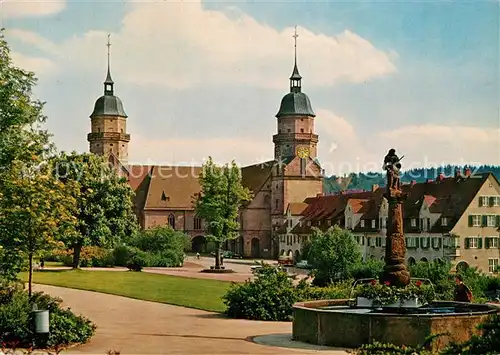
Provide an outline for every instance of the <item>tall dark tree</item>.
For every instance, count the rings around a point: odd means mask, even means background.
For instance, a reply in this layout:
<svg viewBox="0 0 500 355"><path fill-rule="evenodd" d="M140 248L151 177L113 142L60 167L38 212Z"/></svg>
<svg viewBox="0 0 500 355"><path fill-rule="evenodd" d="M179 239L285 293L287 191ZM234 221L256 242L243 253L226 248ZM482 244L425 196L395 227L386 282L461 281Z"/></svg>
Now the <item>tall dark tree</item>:
<svg viewBox="0 0 500 355"><path fill-rule="evenodd" d="M234 161L230 164L222 166L217 166L210 156L208 160L204 165L199 178L201 188L201 192L195 201L195 207L196 215L204 221L207 234L207 239L213 241L216 247L215 266L216 270L220 268L220 245L228 240L236 239L239 234L240 225L238 221L238 213L241 206L246 202L251 200L252 196L251 192L243 186L242 181L241 171Z"/></svg>
<svg viewBox="0 0 500 355"><path fill-rule="evenodd" d="M75 184L79 187L75 191L74 197L77 202L77 212L75 216L77 223L74 233L70 233L66 235L65 243L73 249L73 268L79 268L81 250L83 246L91 246L112 247L124 238L134 233L138 229L136 217L133 210L133 192L125 179L118 176L116 172L111 168L104 158L93 154L78 154L74 152L70 154L62 153L51 160L51 166L55 175L63 184Z"/></svg>

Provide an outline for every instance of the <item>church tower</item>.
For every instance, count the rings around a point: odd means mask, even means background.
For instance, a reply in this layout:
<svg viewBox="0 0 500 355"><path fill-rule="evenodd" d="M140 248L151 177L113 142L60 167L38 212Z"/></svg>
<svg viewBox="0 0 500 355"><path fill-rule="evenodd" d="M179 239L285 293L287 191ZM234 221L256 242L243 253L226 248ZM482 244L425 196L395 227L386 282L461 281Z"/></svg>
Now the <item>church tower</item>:
<svg viewBox="0 0 500 355"><path fill-rule="evenodd" d="M290 91L282 99L279 110L276 115L278 132L273 136L275 163L272 176L272 195L271 218L274 232L283 224L287 207L291 203L303 202L307 197L314 197L323 192L323 171L317 159L317 146L319 139L318 135L314 132L314 121L315 115L308 97L302 90L302 85L297 63L297 32L295 27L294 40L294 50L295 54L293 71L290 79Z"/></svg>
<svg viewBox="0 0 500 355"><path fill-rule="evenodd" d="M89 133L87 138L90 145L90 152L98 155L105 156L108 160L113 161L113 156L126 166L128 159L128 144L130 140L130 135L126 133L126 120L127 116L124 110L122 102L118 97L114 95L114 83L111 77L110 70L110 47L111 45L108 34L108 52L107 75L104 84L104 95L98 98L95 103L93 112L90 116L91 120L91 133Z"/></svg>
<svg viewBox="0 0 500 355"><path fill-rule="evenodd" d="M293 72L290 78L290 92L283 97L277 117L278 134L273 136L275 159L280 160L296 156L310 157L314 160L317 156L317 151L318 135L314 133L314 120L315 114L311 106L310 100L306 94L302 92L301 76L298 69L297 62L297 39L298 35L296 30L294 36L295 42L294 46L295 52L295 56Z"/></svg>

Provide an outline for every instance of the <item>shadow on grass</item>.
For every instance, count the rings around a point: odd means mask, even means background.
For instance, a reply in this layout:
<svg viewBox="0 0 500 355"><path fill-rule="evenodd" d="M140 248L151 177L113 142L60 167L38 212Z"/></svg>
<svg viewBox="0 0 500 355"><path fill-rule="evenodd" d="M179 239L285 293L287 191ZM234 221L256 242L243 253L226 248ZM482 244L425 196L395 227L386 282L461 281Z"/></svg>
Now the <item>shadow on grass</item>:
<svg viewBox="0 0 500 355"><path fill-rule="evenodd" d="M78 270L70 269L45 269L41 270L38 270L34 271L34 275L36 273L54 273L69 272L76 271Z"/></svg>

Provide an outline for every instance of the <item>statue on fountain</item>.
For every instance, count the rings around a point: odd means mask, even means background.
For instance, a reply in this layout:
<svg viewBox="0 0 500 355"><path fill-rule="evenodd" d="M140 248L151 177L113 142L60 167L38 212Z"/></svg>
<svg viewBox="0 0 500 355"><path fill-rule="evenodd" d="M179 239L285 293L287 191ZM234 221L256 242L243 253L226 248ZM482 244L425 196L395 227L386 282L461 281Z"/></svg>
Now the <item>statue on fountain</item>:
<svg viewBox="0 0 500 355"><path fill-rule="evenodd" d="M396 154L394 149L390 149L386 157L385 155L383 168L387 171L387 184L388 188L393 189L400 190L400 173L401 165L400 161L403 157L400 159Z"/></svg>
<svg viewBox="0 0 500 355"><path fill-rule="evenodd" d="M401 159L396 154L395 149L390 149L384 160L383 168L387 171L387 183L385 196L389 204L385 264L381 279L381 283L385 283L396 287L404 287L408 285L410 281L410 276L405 264L406 250L405 240L403 226L403 211L402 204L407 196L401 191L400 181Z"/></svg>

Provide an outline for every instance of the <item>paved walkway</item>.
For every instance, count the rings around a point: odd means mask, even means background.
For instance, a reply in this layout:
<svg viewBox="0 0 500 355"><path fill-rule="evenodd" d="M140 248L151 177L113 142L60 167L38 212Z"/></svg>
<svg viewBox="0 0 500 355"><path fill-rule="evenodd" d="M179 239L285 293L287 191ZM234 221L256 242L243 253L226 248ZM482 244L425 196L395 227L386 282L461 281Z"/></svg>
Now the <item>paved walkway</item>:
<svg viewBox="0 0 500 355"><path fill-rule="evenodd" d="M35 289L64 299L63 305L70 307L75 312L89 317L98 327L96 334L89 343L66 351L65 354L105 354L109 350L119 351L123 354L270 354L276 355L320 353L326 355L344 355L348 352L331 348L316 346L290 341L291 323L283 322L266 322L226 319L219 314L163 304L136 300L122 297L91 292L35 284ZM255 336L256 342L251 341Z"/></svg>

